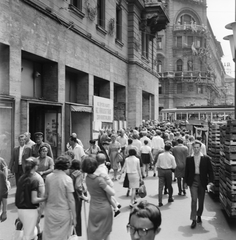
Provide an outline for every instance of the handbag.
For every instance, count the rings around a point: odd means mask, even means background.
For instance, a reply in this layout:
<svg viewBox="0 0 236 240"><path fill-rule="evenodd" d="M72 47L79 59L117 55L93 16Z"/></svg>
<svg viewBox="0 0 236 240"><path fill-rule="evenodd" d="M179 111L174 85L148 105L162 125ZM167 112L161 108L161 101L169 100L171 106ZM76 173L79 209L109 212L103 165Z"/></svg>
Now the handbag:
<svg viewBox="0 0 236 240"><path fill-rule="evenodd" d="M15 224L15 229L11 240L23 240L23 227L22 222L18 219L16 219Z"/></svg>
<svg viewBox="0 0 236 240"><path fill-rule="evenodd" d="M116 159L118 163L121 162L123 162L123 154L121 153L117 153L117 155Z"/></svg>
<svg viewBox="0 0 236 240"><path fill-rule="evenodd" d="M76 235L76 231L74 226L73 225L72 233L70 237L69 236L68 240L79 240L80 239L79 236Z"/></svg>
<svg viewBox="0 0 236 240"><path fill-rule="evenodd" d="M140 186L138 190L138 193L141 198L142 198L146 197L147 193L146 187L143 181L141 181Z"/></svg>
<svg viewBox="0 0 236 240"><path fill-rule="evenodd" d="M129 188L129 182L128 175L126 172L123 184L124 189L125 188Z"/></svg>

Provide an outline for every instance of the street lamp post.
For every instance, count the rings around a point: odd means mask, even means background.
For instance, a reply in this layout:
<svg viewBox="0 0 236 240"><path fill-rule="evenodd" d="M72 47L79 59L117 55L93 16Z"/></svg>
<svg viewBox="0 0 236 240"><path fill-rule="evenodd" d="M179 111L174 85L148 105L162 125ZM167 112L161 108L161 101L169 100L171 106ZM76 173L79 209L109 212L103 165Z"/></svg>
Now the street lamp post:
<svg viewBox="0 0 236 240"><path fill-rule="evenodd" d="M235 76L234 83L234 119L236 119L236 2L235 4L235 22L230 23L225 26L225 28L233 31L233 34L228 36L224 37L225 40L229 40L230 44L231 51L234 63L235 63L235 73L234 78Z"/></svg>

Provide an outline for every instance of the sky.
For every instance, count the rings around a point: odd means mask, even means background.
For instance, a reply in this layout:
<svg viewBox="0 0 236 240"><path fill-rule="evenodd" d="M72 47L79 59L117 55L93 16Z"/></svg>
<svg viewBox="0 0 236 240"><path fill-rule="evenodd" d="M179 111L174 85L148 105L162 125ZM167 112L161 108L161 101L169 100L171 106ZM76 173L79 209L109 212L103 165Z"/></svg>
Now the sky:
<svg viewBox="0 0 236 240"><path fill-rule="evenodd" d="M232 55L231 53L229 41L223 40L223 37L232 34L232 30L227 30L225 27L227 24L235 21L235 0L207 0L207 7L208 5L207 12L208 20L209 20L211 27L216 38L221 44L224 53L224 57L222 59L222 63L230 63L231 67L231 72L230 76L234 77L235 73L234 67L235 65L232 59Z"/></svg>

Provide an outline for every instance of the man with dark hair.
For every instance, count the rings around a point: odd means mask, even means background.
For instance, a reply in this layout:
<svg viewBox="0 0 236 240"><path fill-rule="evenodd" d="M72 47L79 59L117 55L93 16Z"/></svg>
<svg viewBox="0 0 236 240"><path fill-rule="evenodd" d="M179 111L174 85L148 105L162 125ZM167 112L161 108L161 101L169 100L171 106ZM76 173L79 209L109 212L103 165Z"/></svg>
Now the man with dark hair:
<svg viewBox="0 0 236 240"><path fill-rule="evenodd" d="M178 145L176 146L172 149L173 157L174 155L177 166L175 170L175 177L177 178L178 190L178 195L186 195L186 193L184 185L185 181L184 182L185 171L185 167L186 159L188 155L188 149L187 147L183 145L183 140L184 139L181 138L177 139Z"/></svg>
<svg viewBox="0 0 236 240"><path fill-rule="evenodd" d="M39 149L42 145L46 145L48 149L48 151L47 155L53 159L53 153L51 147L48 143L43 142L43 133L41 132L37 132L34 134L35 138L35 142L37 142L31 147L32 149L32 156L34 157L38 157L39 155Z"/></svg>
<svg viewBox="0 0 236 240"><path fill-rule="evenodd" d="M131 239L150 240L154 240L156 235L159 233L160 229L161 221L162 223L161 213L158 207L155 205L146 201L141 201L140 203L131 210L129 217L129 222L127 225L127 229L130 233Z"/></svg>
<svg viewBox="0 0 236 240"><path fill-rule="evenodd" d="M191 211L190 218L192 221L191 227L192 229L196 227L196 223L200 223L202 222L201 217L203 211L204 203L205 191L206 187L208 184L208 178L209 180L209 186L214 180L214 176L210 157L201 153L201 142L197 141L196 140L193 144L193 148L194 154L195 155L187 157L186 161L185 174L185 178L186 184L190 187L191 199L192 197L191 204ZM198 210L197 207L197 202L198 204Z"/></svg>
<svg viewBox="0 0 236 240"><path fill-rule="evenodd" d="M168 189L169 197L168 201L169 203L174 201L173 196L172 198L173 193L172 182L172 170L176 168L176 164L174 156L170 153L171 146L170 144L166 144L164 148L165 151L163 153L159 154L157 161L157 165L159 181L159 207L163 206L162 199L162 195L164 185L165 187L165 182L166 184Z"/></svg>

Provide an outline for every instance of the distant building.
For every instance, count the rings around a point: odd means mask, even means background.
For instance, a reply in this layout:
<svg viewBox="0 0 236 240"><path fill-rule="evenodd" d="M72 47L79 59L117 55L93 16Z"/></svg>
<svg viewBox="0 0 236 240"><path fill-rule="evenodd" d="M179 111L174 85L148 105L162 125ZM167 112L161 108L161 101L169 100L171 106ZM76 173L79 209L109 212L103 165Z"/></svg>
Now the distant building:
<svg viewBox="0 0 236 240"><path fill-rule="evenodd" d="M158 49L157 54L157 71L160 76L160 85L159 89L160 97L159 99L160 109L197 106L209 106L221 104L224 95L221 89L224 84L224 68L221 59L223 52L220 43L216 40L207 17L207 7L206 0L170 0L165 2L167 3L167 11L170 21L167 29L158 33L157 44Z"/></svg>

